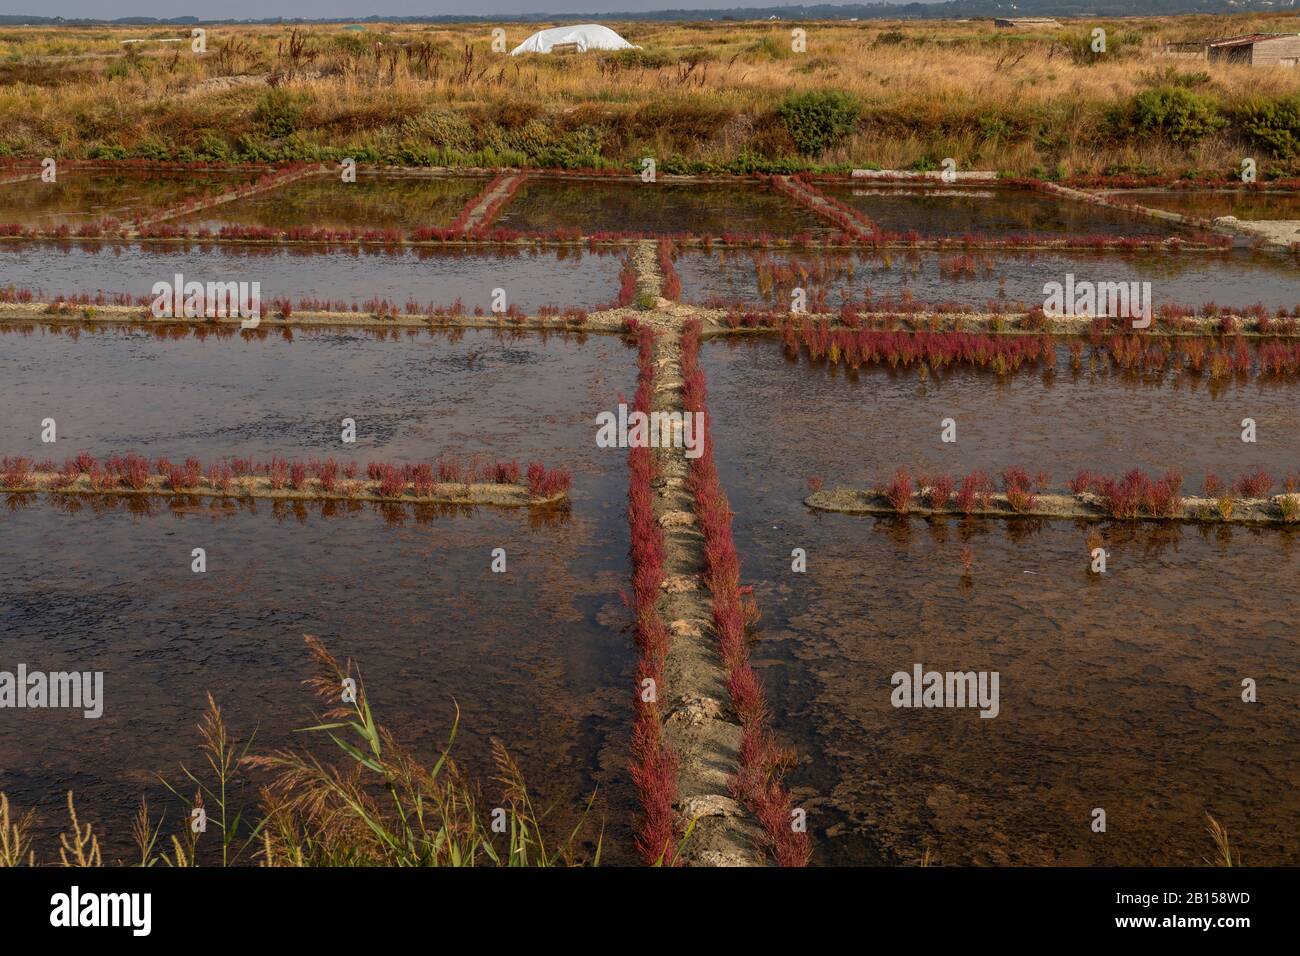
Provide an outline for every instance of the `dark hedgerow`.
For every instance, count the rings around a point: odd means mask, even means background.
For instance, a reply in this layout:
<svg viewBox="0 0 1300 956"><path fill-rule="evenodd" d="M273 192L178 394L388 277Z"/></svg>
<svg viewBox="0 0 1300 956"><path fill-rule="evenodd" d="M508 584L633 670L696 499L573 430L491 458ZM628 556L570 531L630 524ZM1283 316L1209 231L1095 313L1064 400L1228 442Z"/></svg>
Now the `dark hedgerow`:
<svg viewBox="0 0 1300 956"><path fill-rule="evenodd" d="M860 107L856 99L846 92L835 90L821 90L787 96L778 109L778 114L801 154L816 157L841 142L853 131L860 114Z"/></svg>

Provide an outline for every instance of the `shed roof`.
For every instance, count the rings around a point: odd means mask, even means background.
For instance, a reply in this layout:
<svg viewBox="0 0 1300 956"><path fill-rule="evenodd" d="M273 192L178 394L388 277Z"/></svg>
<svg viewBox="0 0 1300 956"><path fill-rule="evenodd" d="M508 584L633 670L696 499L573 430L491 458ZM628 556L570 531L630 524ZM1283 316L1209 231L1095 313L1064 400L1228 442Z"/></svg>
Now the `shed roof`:
<svg viewBox="0 0 1300 956"><path fill-rule="evenodd" d="M1220 40L1209 41L1208 46L1216 48L1245 46L1268 40L1300 36L1300 34L1282 33L1256 33L1227 38Z"/></svg>

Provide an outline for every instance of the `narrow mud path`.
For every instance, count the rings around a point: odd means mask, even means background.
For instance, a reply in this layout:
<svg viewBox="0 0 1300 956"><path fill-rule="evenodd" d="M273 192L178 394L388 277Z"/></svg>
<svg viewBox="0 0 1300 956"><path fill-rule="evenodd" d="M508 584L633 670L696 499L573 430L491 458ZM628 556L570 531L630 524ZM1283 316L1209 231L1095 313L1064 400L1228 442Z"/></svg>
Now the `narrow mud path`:
<svg viewBox="0 0 1300 956"><path fill-rule="evenodd" d="M763 866L760 825L732 794L730 782L740 769L741 724L732 708L712 626L711 599L702 577L704 570L703 538L696 521L694 498L687 485L689 463L684 446L655 449L654 510L665 537L665 581L657 608L672 634L659 695L664 737L678 757L677 804L679 830L692 829L681 850L681 862L695 866ZM654 411L683 412L681 339L684 323L694 312L658 296L663 285L654 242L641 242L632 255L638 271L638 293L655 298L655 309L638 314L638 322L654 330L655 390L651 407Z"/></svg>
<svg viewBox="0 0 1300 956"><path fill-rule="evenodd" d="M324 175L330 168L324 165L312 165L301 169L269 176L247 188L229 190L192 205L184 204L164 210L147 218L141 219L137 227L126 232L126 238L133 238L139 235L140 229L161 223L177 217L202 211L282 187L305 178Z"/></svg>
<svg viewBox="0 0 1300 956"><path fill-rule="evenodd" d="M1138 214L1158 222L1169 223L1233 238L1239 246L1255 242L1276 250L1290 251L1296 247L1300 232L1292 228L1300 224L1277 221L1273 223L1240 221L1232 217L1207 219L1129 202L1119 202L1100 192L1088 191L1051 182L1039 182L1036 187L1049 194L1122 211L1131 214Z"/></svg>
<svg viewBox="0 0 1300 956"><path fill-rule="evenodd" d="M859 210L839 206L832 202L829 197L815 188L791 176L777 176L776 181L779 188L805 207L831 223L840 227L859 239L876 240L878 227Z"/></svg>
<svg viewBox="0 0 1300 956"><path fill-rule="evenodd" d="M436 482L428 491L417 491L409 482L397 491L385 491L378 480L339 479L336 488L327 488L316 478L307 479L300 488L287 488L282 479L278 486L265 477L245 476L230 478L224 487L216 487L209 478L200 476L193 485L174 488L164 476L149 476L140 487L124 487L118 476L112 476L111 483L94 483L89 475L83 474L70 478L58 472L29 472L24 474L0 476L0 489L4 494L47 493L52 495L141 496L184 498L262 499L301 501L345 501L503 507L507 508L555 505L568 499L567 492L535 496L522 484Z"/></svg>
<svg viewBox="0 0 1300 956"><path fill-rule="evenodd" d="M691 315L703 324L705 337L779 335L792 326L798 345L806 352L805 332L824 324L828 333L846 331L855 334L895 331L901 333L963 332L996 335L1085 337L1091 334L1095 319L1084 316L1046 316L1022 312L990 313L986 312L916 311L900 318L898 312L864 311L857 313L858 325L848 326L839 313L792 313L769 311L736 311L707 307L684 308L668 301L670 326L680 330L681 316ZM384 314L295 308L289 317L266 310L258 326L260 330L321 327L453 329L458 328L500 329L506 332L556 332L626 334L625 322L629 317L653 326L652 314L628 306L593 310L577 321L564 316L433 315L412 313ZM245 320L238 316L188 316L154 317L146 306L106 304L65 296L28 301L12 301L13 290L0 290L0 323L36 325L78 325L131 324L226 328L240 326ZM1258 316L1241 309L1226 309L1215 316L1155 316L1155 324L1141 335L1153 338L1178 338L1221 334L1225 318L1232 320L1234 336L1292 341L1298 334L1276 321L1262 332ZM654 241L633 249L633 259L639 270L645 261L654 267ZM638 292L658 297L660 279L639 275ZM1127 333L1121 328L1109 331L1112 336Z"/></svg>
<svg viewBox="0 0 1300 956"><path fill-rule="evenodd" d="M1262 498L1213 498L1201 496L1180 497L1167 513L1153 513L1145 506L1129 519L1117 518L1099 495L1091 492L1069 494L1045 492L1033 495L1030 503L1014 507L1006 493L982 493L978 502L968 512L952 502L936 508L929 506L921 493L915 493L902 511L878 490L841 488L815 492L803 500L813 510L851 514L886 516L910 515L918 517L946 516L1100 521L1135 520L1150 522L1274 525L1293 524L1300 520L1300 494L1283 494Z"/></svg>
<svg viewBox="0 0 1300 956"><path fill-rule="evenodd" d="M500 209L501 200L511 195L524 180L526 173L514 173L499 178L481 194L465 220L462 231L467 234L486 226Z"/></svg>
<svg viewBox="0 0 1300 956"><path fill-rule="evenodd" d="M274 330L325 328L354 328L378 330L419 329L442 331L457 329L487 329L509 334L528 332L554 334L624 334L624 319L641 314L630 308L603 309L586 314L579 320L562 315L531 315L527 316L473 315L385 314L295 309L289 317L265 309L256 326L244 330L243 324L247 320L239 316L154 316L147 305L106 305L61 298L50 301L28 302L0 302L0 325L84 326L109 325L155 326L215 330L230 334L236 330L259 334Z"/></svg>

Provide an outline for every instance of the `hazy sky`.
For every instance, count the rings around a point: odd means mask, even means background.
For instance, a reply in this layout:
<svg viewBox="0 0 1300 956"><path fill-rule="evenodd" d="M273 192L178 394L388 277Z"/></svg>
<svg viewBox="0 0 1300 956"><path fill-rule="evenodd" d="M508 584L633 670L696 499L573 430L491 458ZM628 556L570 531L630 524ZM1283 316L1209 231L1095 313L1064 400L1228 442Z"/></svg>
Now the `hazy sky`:
<svg viewBox="0 0 1300 956"><path fill-rule="evenodd" d="M416 0L264 0L197 0L0 0L0 14L78 17L113 19L126 16L229 18L305 17L428 16L459 14L489 15L500 13L590 12L615 14L619 11L775 6L782 0L438 0L431 2ZM810 4L822 0L803 0Z"/></svg>

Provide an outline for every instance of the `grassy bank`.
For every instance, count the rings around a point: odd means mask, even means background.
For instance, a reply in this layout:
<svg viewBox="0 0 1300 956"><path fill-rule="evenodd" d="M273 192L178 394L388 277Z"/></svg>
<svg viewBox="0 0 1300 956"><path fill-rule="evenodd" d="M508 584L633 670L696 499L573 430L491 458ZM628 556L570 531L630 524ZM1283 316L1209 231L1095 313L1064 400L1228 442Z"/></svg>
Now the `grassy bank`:
<svg viewBox="0 0 1300 956"><path fill-rule="evenodd" d="M1228 176L1247 155L1259 160L1261 180L1300 172L1300 101L1294 71L1171 59L1158 55L1162 43L1259 31L1300 32L1300 16L1240 16L1068 21L1063 31L1021 32L982 22L807 22L807 52L791 51L791 23L611 23L642 50L572 56L509 57L492 51L489 25L386 25L356 32L339 26L215 26L208 29L206 54L194 55L188 44L122 43L124 39L176 38L186 31L133 27L10 28L0 35L0 157L139 158L184 162L333 160L343 157L388 164L632 168L651 155L665 172L831 170L859 167L933 169L950 156L963 168L992 168L1014 175ZM1086 41L1097 25L1107 29L1107 53L1095 55ZM521 41L533 27L509 25L507 48Z"/></svg>

